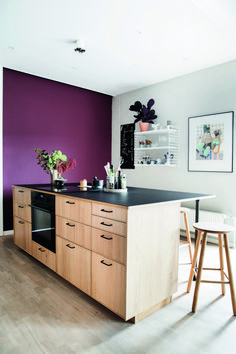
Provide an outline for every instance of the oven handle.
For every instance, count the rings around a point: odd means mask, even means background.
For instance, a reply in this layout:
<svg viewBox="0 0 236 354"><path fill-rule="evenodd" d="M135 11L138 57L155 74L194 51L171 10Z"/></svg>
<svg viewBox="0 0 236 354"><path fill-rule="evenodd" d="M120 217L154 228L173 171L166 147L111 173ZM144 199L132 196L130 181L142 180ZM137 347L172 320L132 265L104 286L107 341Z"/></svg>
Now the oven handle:
<svg viewBox="0 0 236 354"><path fill-rule="evenodd" d="M53 211L52 209L48 210L50 209L46 209L30 204L28 204L29 207L37 209L45 212L50 213Z"/></svg>

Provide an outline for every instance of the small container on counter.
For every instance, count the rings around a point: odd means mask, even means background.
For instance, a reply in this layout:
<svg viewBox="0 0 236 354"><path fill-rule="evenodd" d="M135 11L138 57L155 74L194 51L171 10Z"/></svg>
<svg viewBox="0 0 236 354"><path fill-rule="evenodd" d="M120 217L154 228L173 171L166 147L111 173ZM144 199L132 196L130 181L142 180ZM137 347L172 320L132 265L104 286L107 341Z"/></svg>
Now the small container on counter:
<svg viewBox="0 0 236 354"><path fill-rule="evenodd" d="M122 189L126 189L126 183L127 185L126 180L126 176L124 173L122 176Z"/></svg>
<svg viewBox="0 0 236 354"><path fill-rule="evenodd" d="M88 180L84 179L80 181L80 189L83 191L87 191L87 181Z"/></svg>

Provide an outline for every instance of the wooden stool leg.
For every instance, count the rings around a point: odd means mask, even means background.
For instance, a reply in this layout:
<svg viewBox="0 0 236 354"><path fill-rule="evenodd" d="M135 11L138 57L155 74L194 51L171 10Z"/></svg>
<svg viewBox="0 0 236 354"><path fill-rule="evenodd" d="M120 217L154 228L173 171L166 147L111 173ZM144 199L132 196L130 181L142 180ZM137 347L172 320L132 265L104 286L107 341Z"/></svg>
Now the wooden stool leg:
<svg viewBox="0 0 236 354"><path fill-rule="evenodd" d="M218 234L219 253L220 264L221 280L221 281L225 281L224 270L223 252L222 241L222 235L220 234ZM225 284L221 284L222 291L222 295L225 295Z"/></svg>
<svg viewBox="0 0 236 354"><path fill-rule="evenodd" d="M189 230L188 223L187 213L185 211L184 213L184 217L186 232L188 244L190 259L191 264L193 261L191 246L191 241L190 234Z"/></svg>
<svg viewBox="0 0 236 354"><path fill-rule="evenodd" d="M204 256L206 244L207 237L207 233L205 232L203 233L202 242L200 256L199 261L199 265L197 275L196 284L195 288L193 301L192 308L192 312L195 312L196 310L198 298L199 291L201 278L203 263Z"/></svg>
<svg viewBox="0 0 236 354"><path fill-rule="evenodd" d="M228 242L227 236L228 235L224 234L224 242L226 258L227 265L228 271L229 280L230 284L229 284L230 286L231 298L233 310L234 316L236 316L236 302L235 295L234 284L232 271L230 257Z"/></svg>
<svg viewBox="0 0 236 354"><path fill-rule="evenodd" d="M198 232L197 241L195 247L193 258L192 265L190 271L189 279L187 288L187 292L190 292L193 278L195 268L198 252L199 247L201 238L201 233L203 232L199 231Z"/></svg>

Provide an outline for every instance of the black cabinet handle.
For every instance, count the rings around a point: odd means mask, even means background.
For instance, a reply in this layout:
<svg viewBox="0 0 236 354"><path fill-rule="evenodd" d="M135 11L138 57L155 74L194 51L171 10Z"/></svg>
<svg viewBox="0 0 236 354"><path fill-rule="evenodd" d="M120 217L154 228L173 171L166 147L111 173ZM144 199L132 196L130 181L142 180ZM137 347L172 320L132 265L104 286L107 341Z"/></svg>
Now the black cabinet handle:
<svg viewBox="0 0 236 354"><path fill-rule="evenodd" d="M112 237L109 238L104 236L105 235L100 235L100 237L105 239L108 240L112 240Z"/></svg>
<svg viewBox="0 0 236 354"><path fill-rule="evenodd" d="M24 190L18 190L18 192L23 193L24 193Z"/></svg>
<svg viewBox="0 0 236 354"><path fill-rule="evenodd" d="M99 224L110 227L114 225L112 224L107 224L103 222L102 222Z"/></svg>
<svg viewBox="0 0 236 354"><path fill-rule="evenodd" d="M112 266L112 264L108 264L103 260L99 263L101 263L107 266Z"/></svg>
<svg viewBox="0 0 236 354"><path fill-rule="evenodd" d="M67 244L66 246L71 249L74 249L76 247L74 246L70 246L70 244Z"/></svg>
<svg viewBox="0 0 236 354"><path fill-rule="evenodd" d="M25 223L22 221L18 221L18 223L23 224Z"/></svg>
<svg viewBox="0 0 236 354"><path fill-rule="evenodd" d="M70 224L69 222L67 223L66 224L66 225L71 227L75 227L75 225L74 224Z"/></svg>
<svg viewBox="0 0 236 354"><path fill-rule="evenodd" d="M67 204L75 204L75 202L66 201Z"/></svg>
<svg viewBox="0 0 236 354"><path fill-rule="evenodd" d="M38 249L39 251L43 252L47 251L45 249L39 248Z"/></svg>
<svg viewBox="0 0 236 354"><path fill-rule="evenodd" d="M101 209L100 211L108 213L112 213L114 211L110 210Z"/></svg>
<svg viewBox="0 0 236 354"><path fill-rule="evenodd" d="M23 210L24 206L18 205L18 208L22 208Z"/></svg>

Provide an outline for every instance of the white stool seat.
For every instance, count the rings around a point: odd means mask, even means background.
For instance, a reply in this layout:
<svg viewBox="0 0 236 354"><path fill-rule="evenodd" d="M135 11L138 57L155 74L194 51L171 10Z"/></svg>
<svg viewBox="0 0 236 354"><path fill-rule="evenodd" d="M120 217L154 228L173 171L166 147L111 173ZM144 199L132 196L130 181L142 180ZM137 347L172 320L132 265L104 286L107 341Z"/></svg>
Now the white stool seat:
<svg viewBox="0 0 236 354"><path fill-rule="evenodd" d="M234 231L234 229L232 226L224 224L208 223L203 222L199 222L197 223L193 223L193 227L198 230L200 230L203 232L211 233L220 234L228 233Z"/></svg>

